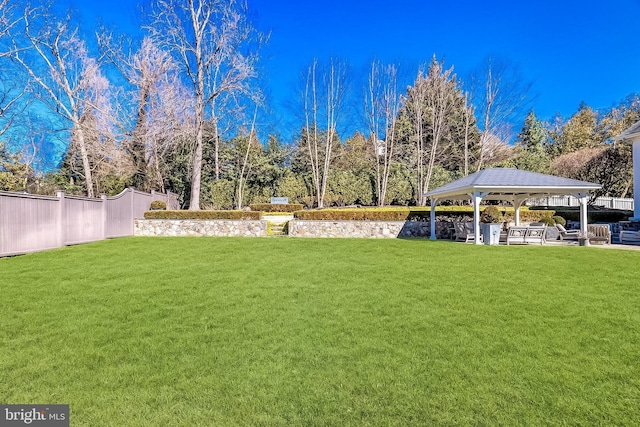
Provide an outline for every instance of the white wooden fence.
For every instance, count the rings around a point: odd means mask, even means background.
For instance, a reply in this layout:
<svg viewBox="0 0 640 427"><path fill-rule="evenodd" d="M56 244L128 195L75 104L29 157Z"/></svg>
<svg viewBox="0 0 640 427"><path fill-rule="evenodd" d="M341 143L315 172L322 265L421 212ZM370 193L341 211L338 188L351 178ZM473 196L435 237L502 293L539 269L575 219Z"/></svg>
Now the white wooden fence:
<svg viewBox="0 0 640 427"><path fill-rule="evenodd" d="M0 192L0 257L15 255L61 247L67 245L91 242L109 238L133 235L134 219L143 217L144 212L148 210L153 200L165 200L168 209L179 209L177 195L172 193L166 194L154 192L150 194L128 188L115 197L88 198L65 195L65 192L58 192L56 197L7 192Z"/></svg>
<svg viewBox="0 0 640 427"><path fill-rule="evenodd" d="M526 204L530 206L560 206L575 207L579 206L579 200L573 196L550 196L536 199L529 199ZM630 198L599 197L594 201L594 205L606 207L612 209L629 210L634 211L634 199Z"/></svg>

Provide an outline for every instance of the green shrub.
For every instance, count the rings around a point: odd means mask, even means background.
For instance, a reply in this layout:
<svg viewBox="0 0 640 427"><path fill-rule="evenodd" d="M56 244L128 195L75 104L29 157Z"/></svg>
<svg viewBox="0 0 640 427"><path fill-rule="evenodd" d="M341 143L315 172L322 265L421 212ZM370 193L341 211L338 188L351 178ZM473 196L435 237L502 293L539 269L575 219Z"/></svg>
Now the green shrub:
<svg viewBox="0 0 640 427"><path fill-rule="evenodd" d="M150 206L150 210L166 210L166 202L161 200L155 200L151 202Z"/></svg>
<svg viewBox="0 0 640 427"><path fill-rule="evenodd" d="M332 209L300 211L294 212L294 218L300 220L367 220L390 221L430 221L430 207L406 207L390 206L385 207ZM473 206L437 206L436 211L437 218L449 221L466 221L473 216ZM542 222L545 217L551 218L556 212L547 210L530 211L525 206L520 209L520 219L525 222ZM498 222L512 221L514 217L514 207L503 207L491 206L497 209L501 218Z"/></svg>
<svg viewBox="0 0 640 427"><path fill-rule="evenodd" d="M299 211L303 209L303 204L277 204L259 203L254 204L249 204L251 211L276 212L292 212Z"/></svg>
<svg viewBox="0 0 640 427"><path fill-rule="evenodd" d="M365 208L357 209L329 209L305 211L298 211L294 213L294 217L299 220L353 220L386 221L430 221L430 211L423 209L414 210L407 208L373 208L369 209Z"/></svg>
<svg viewBox="0 0 640 427"><path fill-rule="evenodd" d="M486 206L480 215L480 221L484 223L498 223L498 224L503 222L503 214L497 206Z"/></svg>
<svg viewBox="0 0 640 427"><path fill-rule="evenodd" d="M164 219L187 220L260 220L261 216L261 212L232 210L207 210L193 211L183 210L175 211L171 210L167 211L147 211L144 215L145 219Z"/></svg>
<svg viewBox="0 0 640 427"><path fill-rule="evenodd" d="M608 223L628 220L629 218L633 216L633 211L625 210L618 210L592 206L588 206L588 223ZM576 221L580 221L580 212L579 207L556 207L553 215L561 215L565 220ZM545 211L535 211L538 212L547 212Z"/></svg>
<svg viewBox="0 0 640 427"><path fill-rule="evenodd" d="M541 218L540 222L544 223L547 226L554 226L555 224L555 220L552 218L554 217L546 216L542 218Z"/></svg>
<svg viewBox="0 0 640 427"><path fill-rule="evenodd" d="M543 222L543 218L547 217L551 218L555 213L555 211L549 210L536 210L532 211L528 210L520 210L520 220L524 222Z"/></svg>
<svg viewBox="0 0 640 427"><path fill-rule="evenodd" d="M567 225L566 224L566 221L562 216L556 215L552 217L552 218L555 224L559 224L563 226Z"/></svg>

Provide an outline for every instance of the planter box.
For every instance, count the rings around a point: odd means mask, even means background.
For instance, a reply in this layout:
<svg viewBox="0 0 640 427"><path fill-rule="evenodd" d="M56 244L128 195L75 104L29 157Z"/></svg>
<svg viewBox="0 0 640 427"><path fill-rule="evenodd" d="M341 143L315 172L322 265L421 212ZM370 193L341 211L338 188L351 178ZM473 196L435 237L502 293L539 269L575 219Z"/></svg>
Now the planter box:
<svg viewBox="0 0 640 427"><path fill-rule="evenodd" d="M492 224L482 223L481 228L483 236L483 240L485 245L499 245L500 233L503 224Z"/></svg>

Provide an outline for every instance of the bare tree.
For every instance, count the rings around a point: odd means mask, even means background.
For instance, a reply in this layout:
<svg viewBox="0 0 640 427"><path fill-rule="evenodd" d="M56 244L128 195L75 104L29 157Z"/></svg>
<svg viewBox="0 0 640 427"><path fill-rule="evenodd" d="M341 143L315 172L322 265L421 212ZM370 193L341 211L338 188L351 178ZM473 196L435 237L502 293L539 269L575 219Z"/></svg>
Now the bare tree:
<svg viewBox="0 0 640 427"><path fill-rule="evenodd" d="M158 178L162 175L159 168L164 158L157 157L161 150L165 155L171 142L176 143L181 140L172 134L183 120L172 117L173 122L163 119L173 115L170 111L178 111L182 114L186 113L186 93L178 77L178 67L170 53L159 48L151 37L145 37L136 52L125 51L130 42L120 38L114 38L110 32L103 30L97 34L99 45L109 60L127 81L131 90L127 91L121 102L126 106L120 109L120 122L125 134L125 143L134 167L133 185L143 190L163 189L163 180ZM185 130L185 126L180 126L181 134ZM161 140L164 147L158 147Z"/></svg>
<svg viewBox="0 0 640 427"><path fill-rule="evenodd" d="M511 126L527 108L529 103L528 94L532 84L524 80L515 66L507 61L499 60L489 57L481 70L474 74L471 79L472 85L471 91L481 127L480 150L476 166L477 171L483 168L487 162L487 148L495 143L495 137L507 144L511 136Z"/></svg>
<svg viewBox="0 0 640 427"><path fill-rule="evenodd" d="M397 89L397 68L393 65L382 66L379 62L374 61L371 66L371 70L369 74L367 90L365 98L365 109L369 124L370 136L369 140L373 150L373 158L375 163L376 179L376 194L378 206L384 206L390 173L395 159L396 124L401 105L401 101Z"/></svg>
<svg viewBox="0 0 640 427"><path fill-rule="evenodd" d="M0 135L4 135L14 124L16 117L23 113L28 104L27 95L29 88L29 83L25 84L22 78L17 77L16 73L21 71L17 70L10 58L20 47L13 39L18 36L11 33L22 21L22 16L17 9L15 3L8 0L0 0Z"/></svg>
<svg viewBox="0 0 640 427"><path fill-rule="evenodd" d="M464 121L464 176L469 175L470 157L470 135L472 126L475 122L475 114L473 106L469 101L468 97L468 93L465 93L464 98L464 105L463 109Z"/></svg>
<svg viewBox="0 0 640 427"><path fill-rule="evenodd" d="M244 190L246 181L245 177L248 173L248 170L250 166L250 154L254 144L258 146L260 145L255 134L255 129L258 107L256 105L248 137L247 145L241 168L236 191L236 209L242 209Z"/></svg>
<svg viewBox="0 0 640 427"><path fill-rule="evenodd" d="M2 49L0 49L0 58L9 57L19 46L10 42L12 29L18 26L21 21L22 21L23 17L17 10L15 2L8 0L0 0L0 40L2 40Z"/></svg>
<svg viewBox="0 0 640 427"><path fill-rule="evenodd" d="M36 97L53 112L71 124L74 139L82 164L82 171L86 185L86 192L89 197L94 197L95 193L91 161L85 138L86 129L82 124L83 116L93 109L104 108L108 103L95 104L107 93L108 82L101 74L100 63L97 59L90 57L85 43L79 37L77 27L72 26L70 13L60 21L45 10L37 9L27 9L23 17L24 25L24 33L27 43L25 49L16 49L11 57L24 68L32 80Z"/></svg>
<svg viewBox="0 0 640 427"><path fill-rule="evenodd" d="M247 21L245 6L234 0L227 1L211 0L157 0L152 25L149 29L154 39L158 40L161 46L167 48L175 54L183 72L193 89L194 100L194 145L192 165L191 199L189 209L194 210L200 209L200 197L203 141L205 122L209 114L209 119L216 127L219 117L215 102L222 94L249 92L249 80L256 76L254 64L257 58L255 54L246 54L242 49L251 41L255 33Z"/></svg>
<svg viewBox="0 0 640 427"><path fill-rule="evenodd" d="M334 157L334 149L338 141L338 125L341 115L346 86L346 66L332 59L324 70L318 71L318 63L315 59L313 63L307 70L303 99L305 119L304 138L306 142L308 156L312 173L312 178L317 206L323 208L328 177Z"/></svg>

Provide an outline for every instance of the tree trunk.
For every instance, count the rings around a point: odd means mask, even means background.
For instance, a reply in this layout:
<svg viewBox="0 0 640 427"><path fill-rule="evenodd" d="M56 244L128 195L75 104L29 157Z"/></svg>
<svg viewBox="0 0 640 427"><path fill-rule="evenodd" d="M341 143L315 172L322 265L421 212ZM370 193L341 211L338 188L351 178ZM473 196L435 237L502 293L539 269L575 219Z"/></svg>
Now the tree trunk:
<svg viewBox="0 0 640 427"><path fill-rule="evenodd" d="M78 121L75 125L75 134L80 152L81 159L83 166L83 170L85 177L85 181L87 189L87 196L91 198L95 197L93 180L92 177L91 165L89 160L88 153L85 142L84 133L83 129Z"/></svg>

